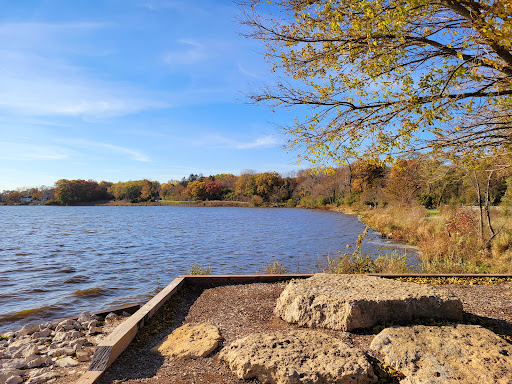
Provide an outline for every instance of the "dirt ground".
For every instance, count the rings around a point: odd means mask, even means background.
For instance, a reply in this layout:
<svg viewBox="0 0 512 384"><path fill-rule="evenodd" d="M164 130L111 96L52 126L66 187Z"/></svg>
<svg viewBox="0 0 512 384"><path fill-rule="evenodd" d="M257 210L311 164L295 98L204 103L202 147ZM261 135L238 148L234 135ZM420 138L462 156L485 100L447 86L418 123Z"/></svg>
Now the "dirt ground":
<svg viewBox="0 0 512 384"><path fill-rule="evenodd" d="M98 382L102 384L118 384L122 383L139 384L184 384L201 383L218 384L247 383L239 379L218 358L218 352L222 347L237 339L253 333L264 333L276 330L297 329L296 325L289 324L273 315L273 311L277 298L285 287L284 283L254 283L242 285L229 285L213 287L189 287L182 290L170 303L165 306L149 325L142 330L135 341L105 373ZM463 302L465 314L464 322L482 325L512 340L512 281L507 281L494 285L443 285L443 287L458 296ZM210 322L218 327L224 340L219 348L207 357L193 360L157 357L148 351L175 329L185 323L196 323L198 322ZM347 332L327 330L322 331L362 349L370 356L381 359L368 349L372 339L383 328L377 328L360 332ZM72 383L83 370L77 370L73 374L57 379L56 384ZM255 378L250 383L260 383Z"/></svg>

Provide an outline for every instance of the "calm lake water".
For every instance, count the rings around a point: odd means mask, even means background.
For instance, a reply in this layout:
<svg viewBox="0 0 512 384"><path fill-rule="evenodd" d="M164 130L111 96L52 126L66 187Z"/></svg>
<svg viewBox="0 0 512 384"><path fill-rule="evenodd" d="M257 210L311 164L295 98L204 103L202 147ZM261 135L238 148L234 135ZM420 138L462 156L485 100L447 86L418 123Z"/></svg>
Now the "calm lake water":
<svg viewBox="0 0 512 384"><path fill-rule="evenodd" d="M339 250L345 253L347 244L354 244L364 227L356 216L320 210L186 207L90 207L0 206L0 332L16 329L29 322L40 322L71 316L85 310L93 311L125 304L145 302L174 279L177 275L187 273L193 264L211 265L214 274L239 274L263 271L267 263L277 260L283 263L290 273L309 273L324 270L329 258L334 258ZM364 243L364 250L371 254L389 254L396 248L401 255L405 249L413 260L415 251L378 237ZM368 238L375 235L370 231Z"/></svg>

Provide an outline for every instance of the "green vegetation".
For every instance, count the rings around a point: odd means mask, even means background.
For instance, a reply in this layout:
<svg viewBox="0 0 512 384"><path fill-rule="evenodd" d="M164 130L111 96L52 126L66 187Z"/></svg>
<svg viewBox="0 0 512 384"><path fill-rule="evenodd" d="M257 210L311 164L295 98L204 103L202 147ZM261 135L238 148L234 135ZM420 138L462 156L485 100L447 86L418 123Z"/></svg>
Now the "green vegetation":
<svg viewBox="0 0 512 384"><path fill-rule="evenodd" d="M205 268L202 267L201 264L196 263L195 265L194 263L188 273L190 275L211 275L214 273L213 272L210 265Z"/></svg>
<svg viewBox="0 0 512 384"><path fill-rule="evenodd" d="M284 274L288 273L288 271L281 262L276 260L276 261L271 262L266 264L265 268L263 272L265 274Z"/></svg>
<svg viewBox="0 0 512 384"><path fill-rule="evenodd" d="M367 234L369 227L367 226L362 234L359 235L356 244L356 246L352 254L337 252L340 256L333 260L329 260L329 264L326 272L340 274L381 273L402 273L411 272L407 264L407 256L403 255L399 256L395 253L390 256L380 256L374 259L368 255L364 255L361 250L362 243ZM347 244L347 248L351 247Z"/></svg>

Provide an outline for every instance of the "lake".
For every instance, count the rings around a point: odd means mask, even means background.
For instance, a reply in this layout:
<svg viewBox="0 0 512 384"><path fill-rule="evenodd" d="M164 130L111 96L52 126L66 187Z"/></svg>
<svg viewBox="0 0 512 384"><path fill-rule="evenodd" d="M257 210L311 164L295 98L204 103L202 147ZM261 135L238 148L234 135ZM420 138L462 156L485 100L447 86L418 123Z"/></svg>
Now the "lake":
<svg viewBox="0 0 512 384"><path fill-rule="evenodd" d="M308 273L322 271L338 251L346 252L346 244L354 244L365 227L356 216L321 210L214 207L194 207L138 206L116 207L101 206L85 207L19 206L0 206L0 332L16 329L27 323L58 319L79 313L85 310L93 311L126 304L145 302L179 275L187 273L195 263L211 267L214 274L241 274L262 272L268 263L278 260L292 273ZM395 248L402 255L405 249L415 264L414 250L381 238L370 231L363 248L365 252L373 255L390 254Z"/></svg>

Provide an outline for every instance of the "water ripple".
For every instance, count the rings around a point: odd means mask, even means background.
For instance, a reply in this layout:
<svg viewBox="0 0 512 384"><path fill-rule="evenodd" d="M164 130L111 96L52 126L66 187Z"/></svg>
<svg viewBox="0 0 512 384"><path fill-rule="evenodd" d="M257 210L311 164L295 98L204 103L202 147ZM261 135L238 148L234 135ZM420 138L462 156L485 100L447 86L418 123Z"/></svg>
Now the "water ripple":
<svg viewBox="0 0 512 384"><path fill-rule="evenodd" d="M43 321L67 316L85 310L94 310L121 303L146 301L179 274L187 273L193 264L198 263L205 267L210 265L215 274L254 273L264 270L266 264L279 259L290 272L308 273L321 270L338 250L345 250L346 244L354 244L364 227L356 217L332 212L294 209L197 208L179 207L94 207L0 206L0 232L2 236L0 280L2 307L0 318L0 331L18 328L27 321ZM401 247L378 238L363 246L369 254L389 253ZM383 251L379 247L391 247ZM36 233L21 236L32 231Z"/></svg>

